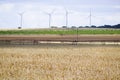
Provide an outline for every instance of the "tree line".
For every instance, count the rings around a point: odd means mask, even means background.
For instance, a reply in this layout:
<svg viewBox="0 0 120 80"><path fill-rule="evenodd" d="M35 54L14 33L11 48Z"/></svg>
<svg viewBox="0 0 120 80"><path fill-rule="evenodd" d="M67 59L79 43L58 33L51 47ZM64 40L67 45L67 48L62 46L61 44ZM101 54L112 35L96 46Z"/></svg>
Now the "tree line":
<svg viewBox="0 0 120 80"><path fill-rule="evenodd" d="M97 26L94 25L90 26L81 26L78 28L84 28L82 27L89 28L120 28L120 24L115 24L117 25L109 25Z"/></svg>
<svg viewBox="0 0 120 80"><path fill-rule="evenodd" d="M62 26L62 28L114 28L119 29L120 28L120 24L115 24L117 25L109 25L97 26L94 25L90 26L78 26L80 27L74 26L69 27L65 26ZM51 26L51 28L59 28L56 26Z"/></svg>

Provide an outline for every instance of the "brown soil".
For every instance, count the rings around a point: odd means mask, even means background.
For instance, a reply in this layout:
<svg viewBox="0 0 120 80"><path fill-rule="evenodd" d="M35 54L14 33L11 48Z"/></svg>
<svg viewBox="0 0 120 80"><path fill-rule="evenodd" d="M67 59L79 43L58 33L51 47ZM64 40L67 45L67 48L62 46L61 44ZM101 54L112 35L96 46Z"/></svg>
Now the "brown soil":
<svg viewBox="0 0 120 80"><path fill-rule="evenodd" d="M101 41L100 42L106 41L109 42L120 42L120 35L77 35L79 36L75 35L14 35L10 36L0 36L0 40L7 40L11 41L20 40L25 40L34 41L32 40L39 41L59 41L63 42L61 41L66 42L72 42L70 41L74 42L72 41L86 42L90 42L88 41L93 42Z"/></svg>

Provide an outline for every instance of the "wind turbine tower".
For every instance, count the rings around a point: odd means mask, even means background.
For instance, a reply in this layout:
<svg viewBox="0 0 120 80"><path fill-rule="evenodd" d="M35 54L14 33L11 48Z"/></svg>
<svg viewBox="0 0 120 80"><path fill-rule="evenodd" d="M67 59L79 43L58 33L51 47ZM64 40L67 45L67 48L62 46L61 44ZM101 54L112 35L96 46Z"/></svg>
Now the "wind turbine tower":
<svg viewBox="0 0 120 80"><path fill-rule="evenodd" d="M23 27L23 16L25 12L21 12L23 13L18 13L18 14L20 17L20 27Z"/></svg>
<svg viewBox="0 0 120 80"><path fill-rule="evenodd" d="M45 14L48 15L49 19L49 25L48 23L50 29L51 27L51 26L52 14L54 13L55 9L53 9L52 12L48 13L50 12L41 11Z"/></svg>
<svg viewBox="0 0 120 80"><path fill-rule="evenodd" d="M90 8L89 20L89 25L91 28L92 18L91 10Z"/></svg>
<svg viewBox="0 0 120 80"><path fill-rule="evenodd" d="M66 19L66 27L68 27L68 14L69 14L67 9L65 8L64 7L66 14L65 13Z"/></svg>

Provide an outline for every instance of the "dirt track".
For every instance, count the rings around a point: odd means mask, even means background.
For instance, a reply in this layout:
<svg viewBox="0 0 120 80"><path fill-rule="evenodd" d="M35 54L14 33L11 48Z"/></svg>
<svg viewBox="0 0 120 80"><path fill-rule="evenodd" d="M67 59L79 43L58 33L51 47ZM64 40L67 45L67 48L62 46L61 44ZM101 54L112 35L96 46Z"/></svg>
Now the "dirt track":
<svg viewBox="0 0 120 80"><path fill-rule="evenodd" d="M18 35L20 36L16 35L11 35L13 36L0 36L0 41L8 40L9 41L23 40L26 41L53 41L68 42L72 42L76 41L81 42L105 42L103 41L108 42L120 42L120 35L77 35L79 36L75 35Z"/></svg>

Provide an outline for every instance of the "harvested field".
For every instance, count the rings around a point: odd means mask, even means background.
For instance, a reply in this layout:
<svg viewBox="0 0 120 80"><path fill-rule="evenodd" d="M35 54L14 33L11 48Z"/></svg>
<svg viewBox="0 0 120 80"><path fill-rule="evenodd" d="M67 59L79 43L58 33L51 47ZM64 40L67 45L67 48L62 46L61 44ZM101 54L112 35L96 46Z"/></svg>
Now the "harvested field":
<svg viewBox="0 0 120 80"><path fill-rule="evenodd" d="M94 46L70 45L51 45L43 44L45 45L26 46L28 45L20 46L13 45L5 46L0 46L0 80L120 80L120 46Z"/></svg>

